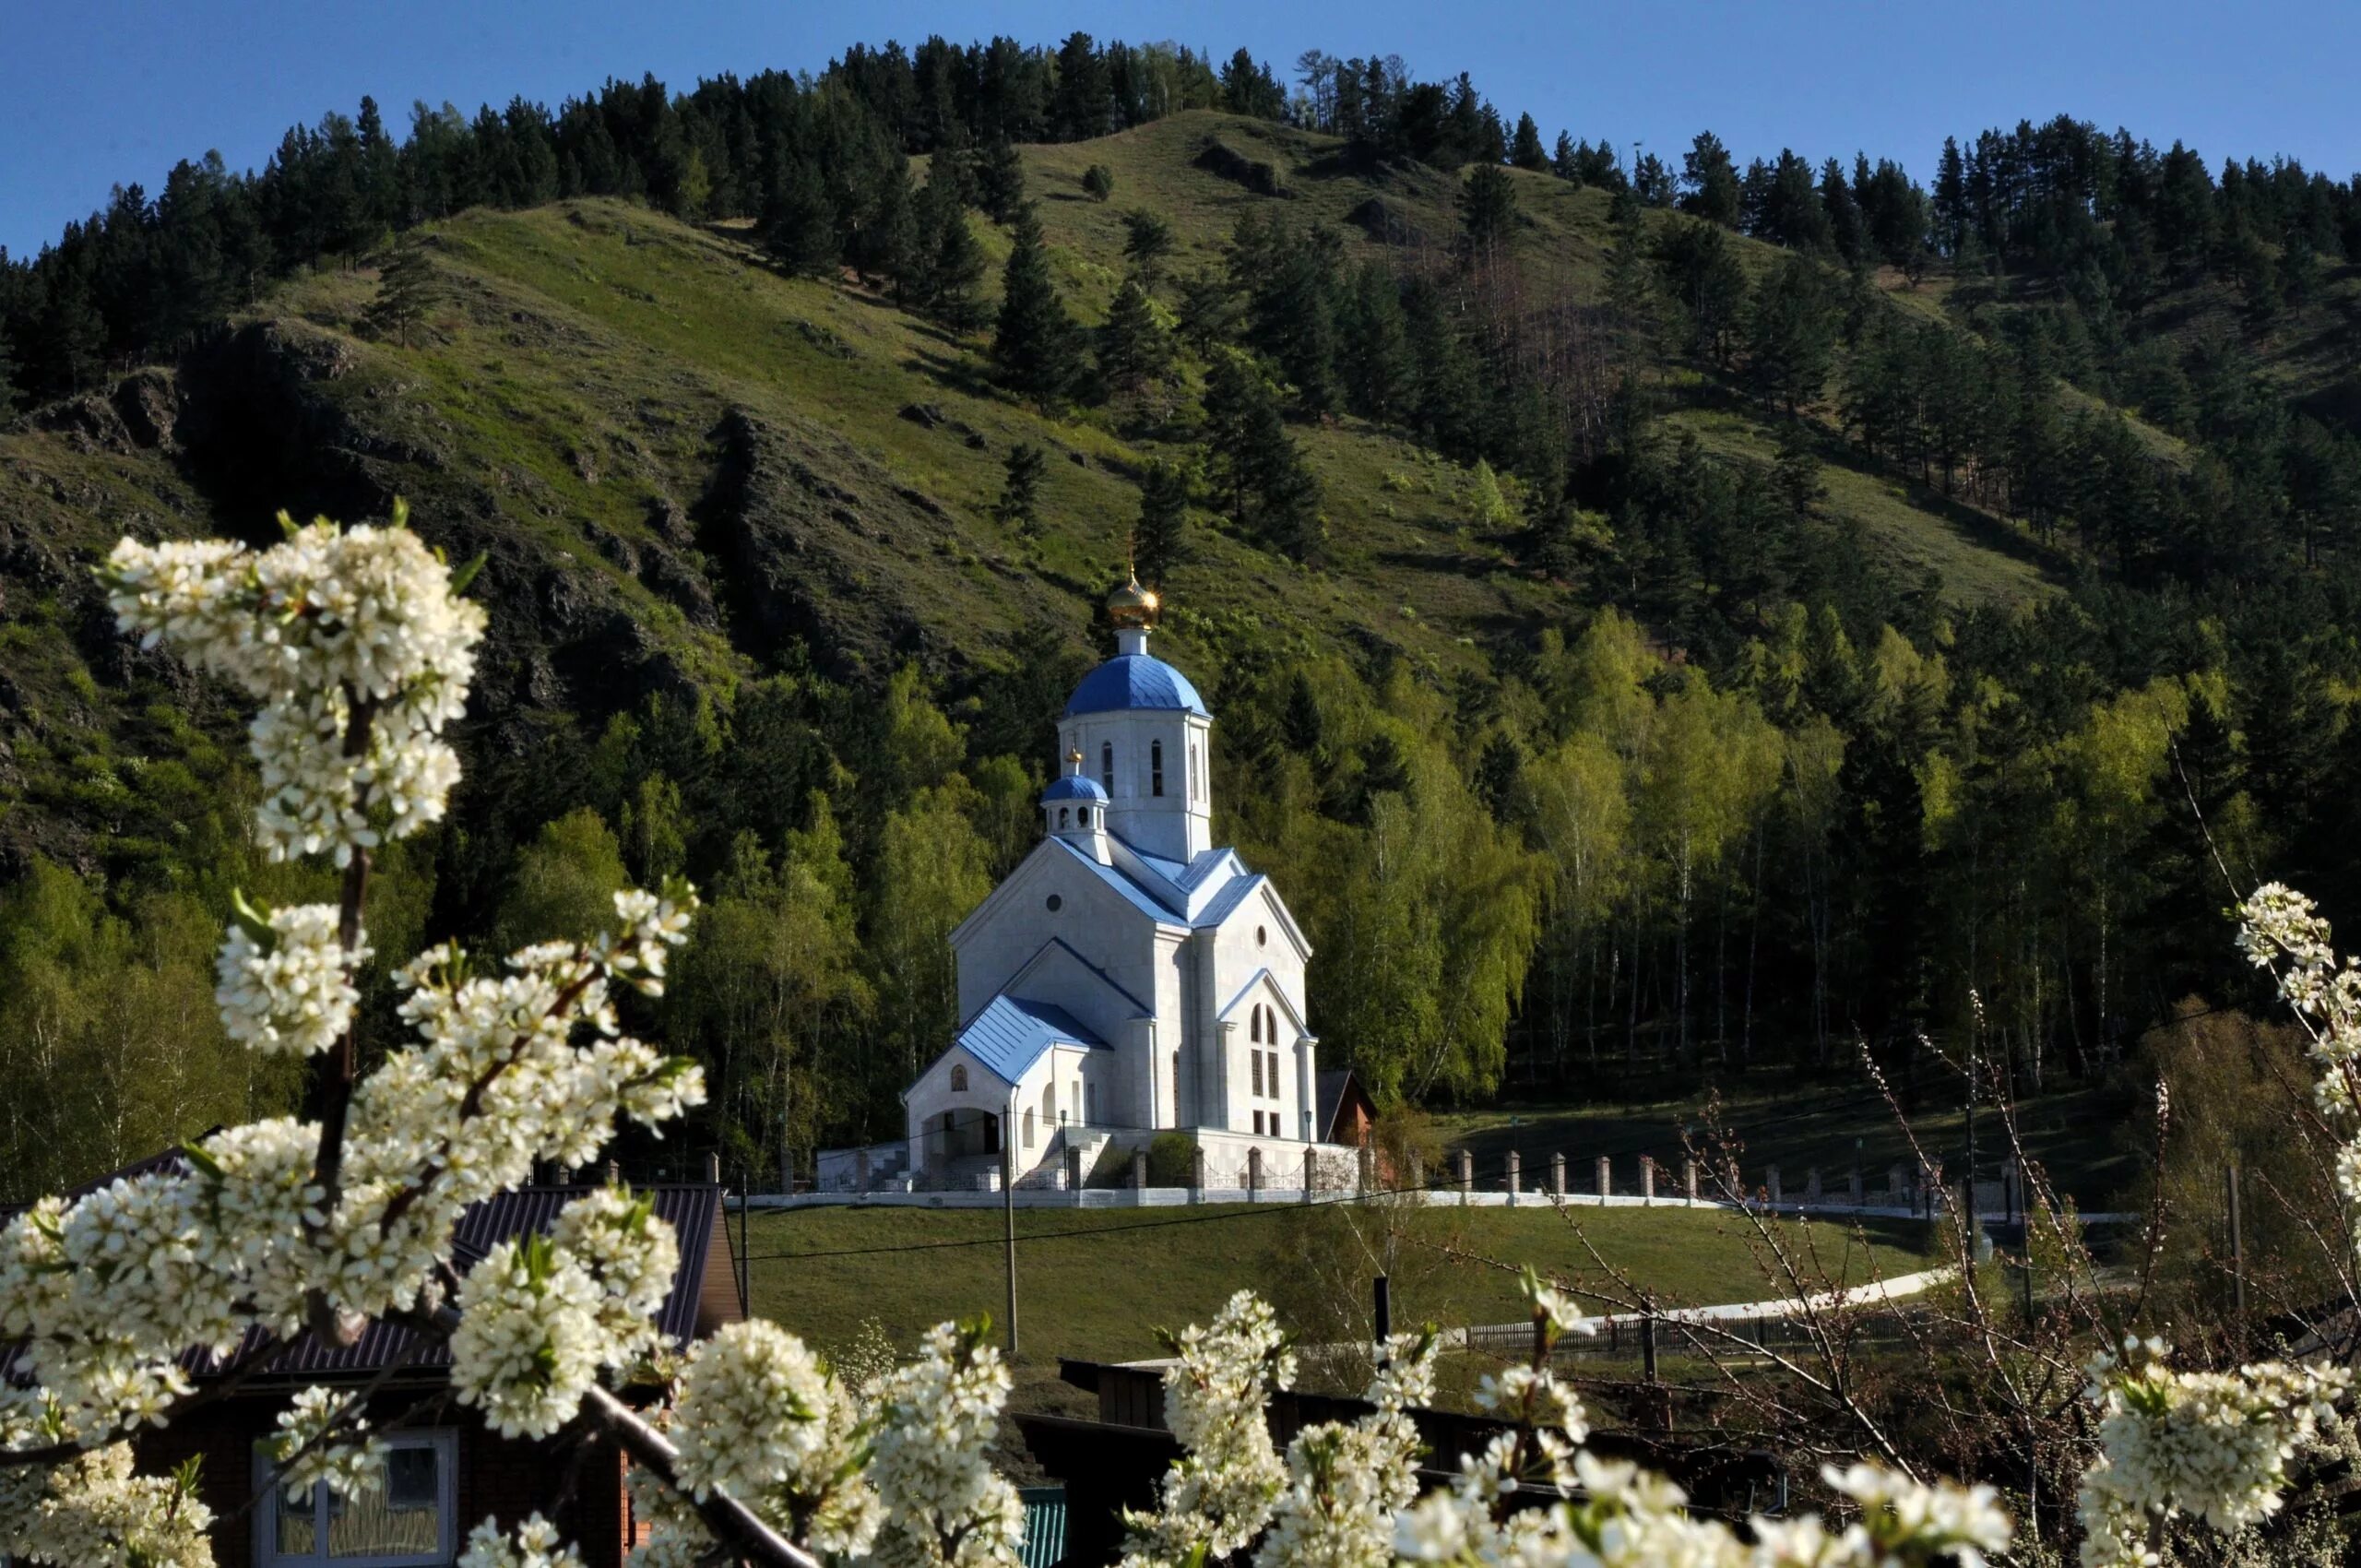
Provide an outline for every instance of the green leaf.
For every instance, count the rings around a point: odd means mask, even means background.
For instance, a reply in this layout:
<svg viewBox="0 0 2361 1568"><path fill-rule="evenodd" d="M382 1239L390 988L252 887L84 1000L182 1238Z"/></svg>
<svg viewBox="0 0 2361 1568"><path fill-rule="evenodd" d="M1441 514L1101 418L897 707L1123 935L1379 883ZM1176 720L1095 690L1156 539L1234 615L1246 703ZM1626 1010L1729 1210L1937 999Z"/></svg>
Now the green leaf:
<svg viewBox="0 0 2361 1568"><path fill-rule="evenodd" d="M231 902L233 921L266 956L275 952L278 937L270 923L268 909L258 909L249 902L241 888L233 888Z"/></svg>
<svg viewBox="0 0 2361 1568"><path fill-rule="evenodd" d="M462 597L488 562L488 553L480 552L477 556L451 574L450 591L453 597Z"/></svg>

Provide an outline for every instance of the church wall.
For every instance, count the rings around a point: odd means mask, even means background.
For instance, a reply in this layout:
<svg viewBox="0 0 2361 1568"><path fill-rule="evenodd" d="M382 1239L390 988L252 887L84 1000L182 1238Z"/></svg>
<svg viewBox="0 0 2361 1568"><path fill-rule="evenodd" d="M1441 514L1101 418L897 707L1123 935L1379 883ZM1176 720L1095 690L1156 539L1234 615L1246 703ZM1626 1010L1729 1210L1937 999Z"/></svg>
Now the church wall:
<svg viewBox="0 0 2361 1568"><path fill-rule="evenodd" d="M1271 908L1267 889L1248 899L1215 932L1200 934L1211 937L1218 1002L1234 1024L1227 1035L1229 1059L1224 1123L1230 1131L1252 1134L1256 1110L1270 1114L1275 1106L1284 1137L1303 1137L1302 1113L1310 1104L1311 1084L1316 1070L1316 1048L1303 1043L1293 1020L1305 1015L1304 966L1275 909ZM1230 1006L1247 982L1265 968L1270 972L1264 986L1279 1014L1281 1092L1275 1102L1268 1094L1254 1096L1251 1051L1275 1048L1252 1043L1246 1001Z"/></svg>
<svg viewBox="0 0 2361 1568"><path fill-rule="evenodd" d="M972 1018L1052 938L1061 940L1124 991L1147 1002L1151 981L1149 943L1154 922L1062 851L1046 846L1013 873L1005 898L980 922L965 932L956 951L961 1019ZM1067 1006L1110 1044L1121 1039L1119 1017L1108 1016L1112 1001L1094 983L1077 986L1074 996L1042 994L1038 998ZM1051 895L1061 899L1058 911L1046 908Z"/></svg>

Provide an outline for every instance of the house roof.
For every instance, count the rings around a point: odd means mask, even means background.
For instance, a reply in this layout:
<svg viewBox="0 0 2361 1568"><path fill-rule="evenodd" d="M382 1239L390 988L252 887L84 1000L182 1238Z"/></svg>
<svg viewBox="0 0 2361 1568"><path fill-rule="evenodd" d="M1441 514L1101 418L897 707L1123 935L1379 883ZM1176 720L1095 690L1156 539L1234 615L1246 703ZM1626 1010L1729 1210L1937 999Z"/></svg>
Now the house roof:
<svg viewBox="0 0 2361 1568"><path fill-rule="evenodd" d="M1316 1123L1323 1141L1335 1142L1336 1127L1347 1107L1357 1100L1368 1105L1373 1113L1374 1106L1349 1068L1316 1073L1314 1084Z"/></svg>
<svg viewBox="0 0 2361 1568"><path fill-rule="evenodd" d="M1092 1049L1111 1049L1063 1009L1055 1005L1001 994L981 1009L959 1033L956 1043L981 1065L1013 1086L1043 1052L1061 1043Z"/></svg>
<svg viewBox="0 0 2361 1568"><path fill-rule="evenodd" d="M655 1214L672 1225L679 1240L680 1265L656 1320L659 1331L676 1346L684 1348L701 1333L737 1316L734 1281L728 1278L729 1260L712 1257L717 1245L726 1253L730 1241L721 1218L721 1188L708 1183L679 1183L636 1188L651 1198ZM440 1339L415 1346L409 1331L374 1320L354 1345L337 1348L306 1343L274 1359L267 1375L309 1378L365 1375L393 1368L440 1370L449 1366L448 1349ZM590 1190L584 1186L530 1186L504 1193L468 1207L455 1227L453 1258L462 1272L502 1242L549 1228L564 1207ZM76 1190L75 1196L99 1190L115 1180L150 1174L182 1174L188 1166L176 1150L135 1163ZM193 1349L181 1359L189 1374L203 1378L217 1368L209 1352ZM255 1329L233 1354L242 1359L268 1342L267 1336ZM715 1311L714 1291L726 1293L727 1302ZM0 1376L15 1357L0 1355ZM1 1221L15 1210L0 1210Z"/></svg>
<svg viewBox="0 0 2361 1568"><path fill-rule="evenodd" d="M1176 669L1147 654L1123 654L1109 659L1086 675L1074 690L1064 710L1065 718L1109 711L1145 709L1181 710L1211 718L1194 685Z"/></svg>

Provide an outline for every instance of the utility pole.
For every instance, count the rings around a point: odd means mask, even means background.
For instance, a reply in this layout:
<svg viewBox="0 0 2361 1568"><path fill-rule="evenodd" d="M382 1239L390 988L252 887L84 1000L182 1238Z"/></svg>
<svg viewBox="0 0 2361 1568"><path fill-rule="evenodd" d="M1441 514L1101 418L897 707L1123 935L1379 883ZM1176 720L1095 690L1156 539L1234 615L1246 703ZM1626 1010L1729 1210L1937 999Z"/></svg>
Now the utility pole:
<svg viewBox="0 0 2361 1568"><path fill-rule="evenodd" d="M1007 1320L1006 1350L1012 1363L1015 1360L1018 1349L1018 1333L1015 1230L1014 1220L1014 1189L1015 1167L1013 1145L1015 1121L1013 1100L1002 1138Z"/></svg>
<svg viewBox="0 0 2361 1568"><path fill-rule="evenodd" d="M2234 1279L2235 1301L2241 1335L2245 1326L2247 1309L2246 1274L2244 1255L2240 1187L2237 1168L2233 1164L2225 1169L2225 1194L2231 1257Z"/></svg>
<svg viewBox="0 0 2361 1568"><path fill-rule="evenodd" d="M1970 1276L1969 1288L1973 1289L1973 1272L1981 1252L1982 1235L1976 1195L1977 1164L1976 1114L1979 1063L1978 1043L1975 1032L1971 1030L1967 1065L1967 1096L1965 1116L1967 1167L1964 1201L1967 1247L1966 1265Z"/></svg>

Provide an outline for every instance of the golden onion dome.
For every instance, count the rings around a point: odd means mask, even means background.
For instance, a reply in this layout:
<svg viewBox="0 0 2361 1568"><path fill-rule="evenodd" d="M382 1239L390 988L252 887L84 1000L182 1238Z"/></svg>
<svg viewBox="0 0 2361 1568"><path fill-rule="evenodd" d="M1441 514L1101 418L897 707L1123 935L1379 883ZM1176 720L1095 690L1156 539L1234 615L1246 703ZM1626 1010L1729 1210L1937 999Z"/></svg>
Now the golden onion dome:
<svg viewBox="0 0 2361 1568"><path fill-rule="evenodd" d="M1134 572L1122 587L1111 593L1106 602L1109 622L1118 629L1154 629L1161 608L1159 595L1140 584Z"/></svg>

